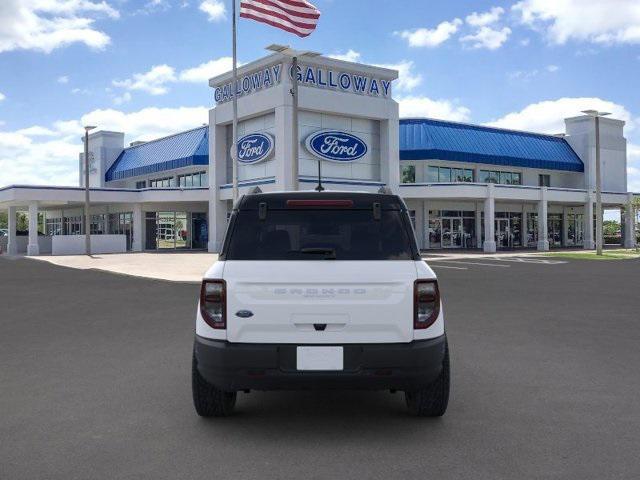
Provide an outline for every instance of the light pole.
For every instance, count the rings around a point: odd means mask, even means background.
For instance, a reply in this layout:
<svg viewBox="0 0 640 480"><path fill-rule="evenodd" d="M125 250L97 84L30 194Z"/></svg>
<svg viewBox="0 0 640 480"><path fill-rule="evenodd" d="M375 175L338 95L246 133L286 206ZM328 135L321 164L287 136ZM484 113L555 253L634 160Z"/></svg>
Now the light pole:
<svg viewBox="0 0 640 480"><path fill-rule="evenodd" d="M602 112L595 110L586 110L581 112L594 118L595 120L595 126L596 172L596 255L602 255L603 251L603 222L602 199L602 180L600 154L600 138L599 119L610 114L606 112Z"/></svg>
<svg viewBox="0 0 640 480"><path fill-rule="evenodd" d="M89 135L89 131L95 129L95 126L84 126L85 133L84 140L84 165L85 173L84 177L85 189L85 205L84 209L85 219L85 251L86 255L91 255L90 224L91 226L90 209L89 170L89 153L88 149Z"/></svg>
<svg viewBox="0 0 640 480"><path fill-rule="evenodd" d="M290 91L292 98L292 190L298 190L299 172L299 149L298 114L298 79L297 75L298 65L298 58L303 56L310 57L320 56L320 54L316 52L294 50L288 46L273 44L265 48L268 50L279 53L292 58L292 87Z"/></svg>

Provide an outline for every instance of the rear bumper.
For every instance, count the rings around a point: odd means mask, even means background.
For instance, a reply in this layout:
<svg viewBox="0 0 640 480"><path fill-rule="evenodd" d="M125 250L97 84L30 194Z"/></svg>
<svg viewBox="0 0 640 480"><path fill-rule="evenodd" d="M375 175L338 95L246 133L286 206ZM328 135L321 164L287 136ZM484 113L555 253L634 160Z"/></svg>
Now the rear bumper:
<svg viewBox="0 0 640 480"><path fill-rule="evenodd" d="M441 372L445 353L446 335L437 338L398 344L344 344L344 370L337 372L320 372L298 371L296 367L296 345L230 343L225 341L206 339L196 335L194 348L198 371L208 382L225 391L233 391L250 389L259 390L349 389L389 390L415 390L423 387L434 381Z"/></svg>

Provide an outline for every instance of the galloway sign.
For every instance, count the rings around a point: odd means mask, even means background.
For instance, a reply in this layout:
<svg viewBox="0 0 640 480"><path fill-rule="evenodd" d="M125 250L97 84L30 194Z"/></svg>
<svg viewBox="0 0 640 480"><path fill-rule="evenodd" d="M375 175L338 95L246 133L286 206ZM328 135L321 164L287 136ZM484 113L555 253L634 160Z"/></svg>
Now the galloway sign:
<svg viewBox="0 0 640 480"><path fill-rule="evenodd" d="M331 130L314 133L308 136L305 143L308 150L315 156L321 159L341 163L352 162L361 158L367 153L368 148L365 142L358 137L349 133Z"/></svg>
<svg viewBox="0 0 640 480"><path fill-rule="evenodd" d="M301 86L332 90L340 92L364 95L383 98L391 98L391 79L380 78L360 72L349 72L330 67L309 65L298 65L297 72L297 80ZM236 85L235 94L239 98L273 87L281 82L284 64L276 64L239 76ZM232 100L234 95L233 81L229 81L226 83L217 85L214 90L214 100L218 105ZM289 78L293 80L293 66L289 65Z"/></svg>
<svg viewBox="0 0 640 480"><path fill-rule="evenodd" d="M264 133L254 133L242 137L238 139L238 162L245 164L254 164L270 158L274 150L274 140L272 136Z"/></svg>
<svg viewBox="0 0 640 480"><path fill-rule="evenodd" d="M297 69L297 78L300 85L334 90L343 92L361 94L370 96L387 98L391 96L391 80L377 78L358 73L350 73L323 67L299 65ZM290 78L293 78L293 67L290 68Z"/></svg>
<svg viewBox="0 0 640 480"><path fill-rule="evenodd" d="M239 97L251 94L259 90L269 88L279 83L281 78L282 65L278 64L262 69L237 78L236 93ZM214 99L216 103L223 103L232 100L234 94L232 82L217 86L214 91Z"/></svg>

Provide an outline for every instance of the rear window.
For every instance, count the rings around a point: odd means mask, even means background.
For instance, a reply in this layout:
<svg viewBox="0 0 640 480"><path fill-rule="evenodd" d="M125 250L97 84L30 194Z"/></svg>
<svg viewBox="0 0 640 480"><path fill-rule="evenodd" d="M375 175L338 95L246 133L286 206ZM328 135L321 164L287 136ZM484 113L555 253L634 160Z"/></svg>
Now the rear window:
<svg viewBox="0 0 640 480"><path fill-rule="evenodd" d="M240 211L233 214L224 251L222 257L227 260L412 260L415 256L415 243L406 212L394 210L382 210L380 220L374 220L371 210L336 209L326 210L311 209L309 210L269 210L264 220L260 220L257 211Z"/></svg>

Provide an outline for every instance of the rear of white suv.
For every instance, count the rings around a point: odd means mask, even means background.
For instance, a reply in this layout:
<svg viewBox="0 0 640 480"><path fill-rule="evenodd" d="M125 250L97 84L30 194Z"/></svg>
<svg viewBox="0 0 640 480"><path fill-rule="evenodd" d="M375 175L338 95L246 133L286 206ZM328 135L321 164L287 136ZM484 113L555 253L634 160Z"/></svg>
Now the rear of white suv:
<svg viewBox="0 0 640 480"><path fill-rule="evenodd" d="M222 416L232 412L238 391L256 390L341 388L404 390L410 412L423 416L439 416L445 413L449 392L449 358L439 291L436 276L420 257L406 207L400 198L394 195L345 192L296 192L246 195L240 199L233 211L219 261L208 271L203 280L197 317L192 377L194 404L199 415Z"/></svg>

